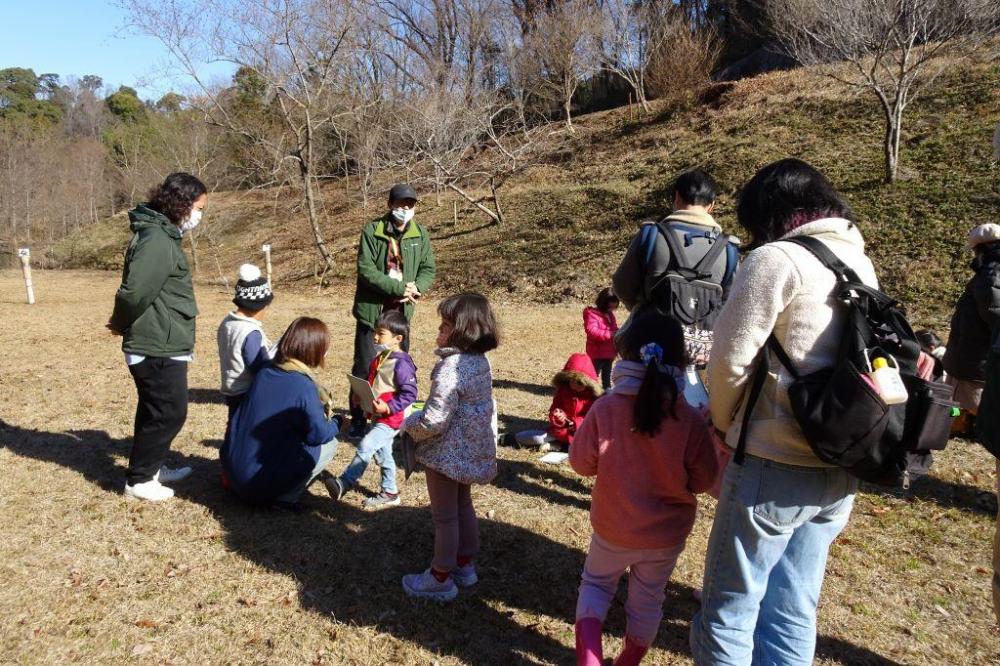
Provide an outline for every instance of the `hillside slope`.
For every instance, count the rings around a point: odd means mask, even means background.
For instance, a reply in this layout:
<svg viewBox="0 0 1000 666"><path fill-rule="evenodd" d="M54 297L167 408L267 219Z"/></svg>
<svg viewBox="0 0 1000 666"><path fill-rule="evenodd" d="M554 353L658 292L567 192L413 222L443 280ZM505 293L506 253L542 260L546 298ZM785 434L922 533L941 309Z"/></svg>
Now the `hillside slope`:
<svg viewBox="0 0 1000 666"><path fill-rule="evenodd" d="M658 106L654 114L631 120L628 108L581 117L573 136L557 129L545 139L539 163L500 192L508 222L501 229L470 208L453 221L451 198L438 207L432 194L423 200L417 216L431 230L439 263L438 291L471 288L528 300L588 299L608 279L639 219L665 213L669 181L680 171L697 165L713 172L726 190L716 209L719 221L738 236L733 211L736 191L760 165L792 155L816 164L847 195L857 215L886 289L907 303L917 322L943 327L968 274L964 235L975 224L1000 220L1000 166L991 158L990 137L1000 118L1000 65L956 65L913 102L905 121L900 182L890 187L881 184L881 122L878 109L867 96L854 97L832 82L807 71L775 73L716 88L716 98L687 111ZM218 281L223 273L231 277L243 261L260 261L260 244L272 243L278 289L316 287L319 262L294 192L271 192L214 194L199 236L199 280ZM325 231L340 265L326 280L333 288L350 285L354 278L353 261L360 224L381 212L375 204L364 210L343 182L325 185ZM118 267L128 235L124 215L88 228L56 246L48 256L58 267Z"/></svg>

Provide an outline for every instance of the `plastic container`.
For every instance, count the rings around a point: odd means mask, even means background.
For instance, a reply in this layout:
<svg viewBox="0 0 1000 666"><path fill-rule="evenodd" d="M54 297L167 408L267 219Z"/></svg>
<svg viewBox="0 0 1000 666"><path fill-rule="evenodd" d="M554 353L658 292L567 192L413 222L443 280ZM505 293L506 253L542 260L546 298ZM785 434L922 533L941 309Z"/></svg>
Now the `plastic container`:
<svg viewBox="0 0 1000 666"><path fill-rule="evenodd" d="M883 401L888 405L904 404L908 399L908 393L897 366L893 367L889 365L889 360L883 357L877 357L872 362L872 371L869 375Z"/></svg>
<svg viewBox="0 0 1000 666"><path fill-rule="evenodd" d="M694 365L690 365L685 368L684 382L681 389L687 403L692 407L700 411L707 416L709 408L709 398L708 393L697 369Z"/></svg>

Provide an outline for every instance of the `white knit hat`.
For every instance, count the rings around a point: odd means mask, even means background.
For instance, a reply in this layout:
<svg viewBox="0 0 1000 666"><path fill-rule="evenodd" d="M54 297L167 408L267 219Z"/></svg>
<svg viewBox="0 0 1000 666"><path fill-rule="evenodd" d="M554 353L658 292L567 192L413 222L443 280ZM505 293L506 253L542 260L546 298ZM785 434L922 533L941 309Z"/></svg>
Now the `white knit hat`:
<svg viewBox="0 0 1000 666"><path fill-rule="evenodd" d="M993 223L977 225L969 234L967 244L969 249L975 249L978 245L1000 241L1000 225Z"/></svg>

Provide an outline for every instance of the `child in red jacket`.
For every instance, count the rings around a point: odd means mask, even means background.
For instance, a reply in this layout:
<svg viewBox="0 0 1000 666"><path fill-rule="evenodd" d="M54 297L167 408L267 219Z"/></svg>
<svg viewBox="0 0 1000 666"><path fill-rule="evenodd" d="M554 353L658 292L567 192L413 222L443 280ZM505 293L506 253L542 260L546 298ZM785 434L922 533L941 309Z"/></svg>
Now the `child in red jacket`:
<svg viewBox="0 0 1000 666"><path fill-rule="evenodd" d="M556 390L549 412L549 425L547 430L530 430L517 433L516 440L520 446L539 447L543 452L552 448L564 449L571 444L577 430L596 399L603 393L593 364L588 355L580 353L571 354L562 371L554 376L552 382Z"/></svg>
<svg viewBox="0 0 1000 666"><path fill-rule="evenodd" d="M603 390L607 390L611 385L611 371L613 362L617 354L614 341L618 328L615 312L619 305L619 300L611 288L604 288L598 293L595 304L584 309L583 314L584 328L586 335L586 351L593 363L596 371L600 373Z"/></svg>

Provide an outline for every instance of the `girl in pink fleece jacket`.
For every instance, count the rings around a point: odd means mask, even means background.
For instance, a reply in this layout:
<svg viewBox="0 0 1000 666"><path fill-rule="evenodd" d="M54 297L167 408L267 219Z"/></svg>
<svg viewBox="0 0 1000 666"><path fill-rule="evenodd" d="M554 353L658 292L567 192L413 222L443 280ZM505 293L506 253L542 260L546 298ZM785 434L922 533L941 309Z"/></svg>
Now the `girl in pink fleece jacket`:
<svg viewBox="0 0 1000 666"><path fill-rule="evenodd" d="M679 389L685 363L684 338L678 322L652 309L639 316L620 340L621 359L613 369L614 389L594 404L579 430L570 451L570 464L579 474L597 477L592 491L591 522L594 532L582 576L576 612L576 653L579 666L602 665L602 625L621 576L629 569L626 636L623 650L614 663L618 666L638 665L655 638L662 616L664 589L694 524L697 502L695 495L712 488L721 469L706 417L685 403Z"/></svg>
<svg viewBox="0 0 1000 666"><path fill-rule="evenodd" d="M606 391L611 385L611 369L617 353L614 342L614 337L619 329L614 311L619 307L619 299L611 288L604 288L597 295L595 305L585 308L583 312L583 319L586 338L586 352L591 359L596 370L601 375L602 387Z"/></svg>

